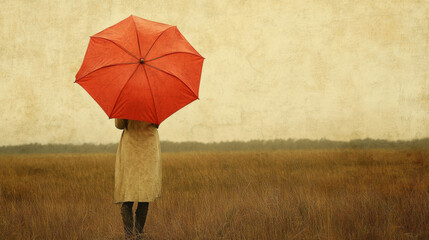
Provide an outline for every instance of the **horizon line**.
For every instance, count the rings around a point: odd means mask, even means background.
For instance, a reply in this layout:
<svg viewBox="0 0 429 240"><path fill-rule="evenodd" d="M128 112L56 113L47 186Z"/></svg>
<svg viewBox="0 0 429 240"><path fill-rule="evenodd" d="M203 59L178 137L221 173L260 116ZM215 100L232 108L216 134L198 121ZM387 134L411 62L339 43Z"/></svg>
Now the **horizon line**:
<svg viewBox="0 0 429 240"><path fill-rule="evenodd" d="M356 138L348 140L333 140L326 138L315 139L305 138L285 138L263 139L237 140L225 140L209 142L195 141L178 141L164 140L160 140L160 142L168 142L180 144L181 143L190 143L213 144L221 143L236 142L241 142L243 143L255 141L267 142L280 140L283 141L298 141L302 140L309 141L320 141L339 142L343 142L343 143L355 141L371 140L375 141L396 142L407 142L424 140L429 139L429 137L416 138L410 139L401 139L391 140L380 138L371 138L367 137L365 138ZM12 147L28 145L74 145L78 146L87 144L88 145L104 145L117 144L120 142L102 143L87 142L83 143L46 143L33 142L29 143L25 143L12 145L0 145L0 147Z"/></svg>

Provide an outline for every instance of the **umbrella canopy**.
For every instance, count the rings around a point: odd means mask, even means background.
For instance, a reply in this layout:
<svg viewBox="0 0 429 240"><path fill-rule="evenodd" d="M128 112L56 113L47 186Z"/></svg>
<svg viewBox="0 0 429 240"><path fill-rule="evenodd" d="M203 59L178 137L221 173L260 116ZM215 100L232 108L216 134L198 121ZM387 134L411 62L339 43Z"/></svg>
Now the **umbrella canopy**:
<svg viewBox="0 0 429 240"><path fill-rule="evenodd" d="M102 108L109 118L117 118L147 121L158 125L172 114L198 98L201 74L204 58L192 47L175 26L154 22L132 15L116 24L90 37L90 41L81 67L76 76L75 82L82 86Z"/></svg>

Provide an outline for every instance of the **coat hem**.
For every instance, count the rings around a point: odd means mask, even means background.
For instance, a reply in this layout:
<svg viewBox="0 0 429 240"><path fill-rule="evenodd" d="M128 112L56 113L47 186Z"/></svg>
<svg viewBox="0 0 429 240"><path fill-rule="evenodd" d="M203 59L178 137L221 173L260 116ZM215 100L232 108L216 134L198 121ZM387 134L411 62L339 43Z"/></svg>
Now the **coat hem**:
<svg viewBox="0 0 429 240"><path fill-rule="evenodd" d="M150 200L130 200L118 201L114 201L113 204L120 204L124 202L152 202L161 197L161 195L160 195L158 196L157 196L153 198Z"/></svg>

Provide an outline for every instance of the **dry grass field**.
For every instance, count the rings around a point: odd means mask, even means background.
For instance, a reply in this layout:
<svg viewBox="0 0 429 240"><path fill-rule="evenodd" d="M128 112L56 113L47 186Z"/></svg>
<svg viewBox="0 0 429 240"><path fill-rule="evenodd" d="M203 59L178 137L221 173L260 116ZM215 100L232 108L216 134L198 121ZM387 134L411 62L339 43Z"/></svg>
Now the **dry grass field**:
<svg viewBox="0 0 429 240"><path fill-rule="evenodd" d="M429 153L423 151L389 150L292 150L288 151L203 153L163 153L163 185L162 196L150 204L145 230L155 239L429 239ZM114 170L115 154L35 154L31 155L0 155L0 239L120 239L123 235L119 205L113 204Z"/></svg>

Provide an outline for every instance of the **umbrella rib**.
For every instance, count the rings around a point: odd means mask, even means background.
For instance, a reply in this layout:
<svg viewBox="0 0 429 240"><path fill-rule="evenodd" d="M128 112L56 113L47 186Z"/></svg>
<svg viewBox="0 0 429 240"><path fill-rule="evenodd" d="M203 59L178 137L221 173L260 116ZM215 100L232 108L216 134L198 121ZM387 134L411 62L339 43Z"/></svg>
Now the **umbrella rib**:
<svg viewBox="0 0 429 240"><path fill-rule="evenodd" d="M171 52L173 53L168 53L158 57L150 59L151 60L145 60L145 62L147 62L155 60L169 55L182 53L185 54L189 54L194 55L200 57L204 59L205 58L200 55L194 53L186 52Z"/></svg>
<svg viewBox="0 0 429 240"><path fill-rule="evenodd" d="M143 68L145 72L146 77L149 87L153 102L154 109L155 111L155 115L157 123L159 126L158 114L157 114L155 102L154 97L152 91L152 90L149 79L147 73L146 69L145 68L143 64Z"/></svg>
<svg viewBox="0 0 429 240"><path fill-rule="evenodd" d="M198 98L197 94L195 94L193 90L184 82L181 79L174 75L164 70L158 68L149 64L145 63L145 65L149 66L157 70L165 73L175 78L185 85L190 91L190 93L191 91L198 100Z"/></svg>
<svg viewBox="0 0 429 240"><path fill-rule="evenodd" d="M126 52L133 57L140 61L140 59L138 58L130 52L118 44L113 41L109 39L97 36L91 36L91 38L98 38L106 40L111 42Z"/></svg>
<svg viewBox="0 0 429 240"><path fill-rule="evenodd" d="M133 62L135 63L120 63L114 64L103 66L92 71L77 79L74 81L76 82L81 79L89 75L90 74L102 69L109 67L120 65L133 64L138 64L138 62Z"/></svg>
<svg viewBox="0 0 429 240"><path fill-rule="evenodd" d="M175 26L170 26L172 27L169 27L162 32L161 33L155 40L152 44L151 46L143 58L144 59L145 59L154 45L163 34L169 29Z"/></svg>
<svg viewBox="0 0 429 240"><path fill-rule="evenodd" d="M112 116L113 112L114 111L117 104L118 100L124 89L128 83L129 81L134 75L140 65L139 63L136 68L129 78L128 79L122 88L116 100L111 112L109 116L109 118Z"/></svg>
<svg viewBox="0 0 429 240"><path fill-rule="evenodd" d="M134 23L136 33L138 45L140 57L141 59L141 50L140 46L138 33L135 20L134 21L134 16L132 19Z"/></svg>

